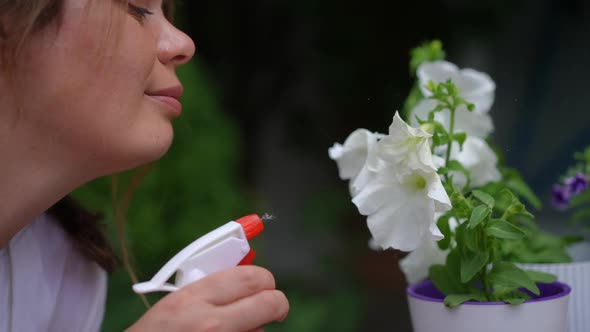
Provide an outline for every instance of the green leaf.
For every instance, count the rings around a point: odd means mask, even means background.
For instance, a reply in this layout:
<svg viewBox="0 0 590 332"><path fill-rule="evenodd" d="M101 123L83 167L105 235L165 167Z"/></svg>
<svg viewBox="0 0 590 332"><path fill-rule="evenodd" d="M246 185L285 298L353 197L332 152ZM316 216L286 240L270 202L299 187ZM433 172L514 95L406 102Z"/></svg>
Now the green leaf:
<svg viewBox="0 0 590 332"><path fill-rule="evenodd" d="M480 245L481 241L480 236L480 229L478 228L466 228L464 231L464 236L463 238L468 249L472 251L473 252L479 252L480 250Z"/></svg>
<svg viewBox="0 0 590 332"><path fill-rule="evenodd" d="M447 165L448 170L453 171L461 172L462 173L466 176L468 183L470 182L470 173L461 163L456 160L450 160L448 164Z"/></svg>
<svg viewBox="0 0 590 332"><path fill-rule="evenodd" d="M488 276L489 280L493 283L493 288L499 287L508 288L525 288L537 295L539 295L540 291L536 284L531 279L527 273L513 264L504 262L499 262L494 264L493 268Z"/></svg>
<svg viewBox="0 0 590 332"><path fill-rule="evenodd" d="M446 259L445 265L449 268L449 272L453 278L457 280L458 282L460 279L460 272L461 258L460 253L458 249L454 249L449 253ZM463 292L458 292L461 293Z"/></svg>
<svg viewBox="0 0 590 332"><path fill-rule="evenodd" d="M486 234L500 239L513 240L517 240L522 238L525 236L525 232L519 228L508 222L504 220L500 219L492 219L489 223L486 228Z"/></svg>
<svg viewBox="0 0 590 332"><path fill-rule="evenodd" d="M490 255L490 261L493 263L497 262L502 260L502 246L506 241L501 242L494 239L495 238L492 238L488 239L488 247L491 254Z"/></svg>
<svg viewBox="0 0 590 332"><path fill-rule="evenodd" d="M446 129L442 123L433 120L432 122L429 122L434 125L435 129L435 133L441 134L443 136L448 139L448 133ZM447 141L448 143L448 140Z"/></svg>
<svg viewBox="0 0 590 332"><path fill-rule="evenodd" d="M485 204L492 209L494 207L495 203L495 199L490 195L482 191L478 190L473 190L472 192L473 196L474 196L483 203Z"/></svg>
<svg viewBox="0 0 590 332"><path fill-rule="evenodd" d="M532 281L536 283L551 283L557 280L557 276L547 273L531 270L525 270L525 271Z"/></svg>
<svg viewBox="0 0 590 332"><path fill-rule="evenodd" d="M448 137L446 135L435 133L432 137L433 141L433 145L434 147L447 145L448 141Z"/></svg>
<svg viewBox="0 0 590 332"><path fill-rule="evenodd" d="M433 93L434 94L436 94L438 89L438 85L434 82L435 81L429 80L424 87L429 91Z"/></svg>
<svg viewBox="0 0 590 332"><path fill-rule="evenodd" d="M462 151L463 147L463 146L467 137L467 135L465 132L461 132L453 135L453 140L458 142Z"/></svg>
<svg viewBox="0 0 590 332"><path fill-rule="evenodd" d="M438 247L442 250L446 250L449 249L451 241L452 236L452 232L450 228L449 223L450 216L448 215L444 215L439 218L437 222L437 226L443 235L444 237L443 239L438 241L437 243Z"/></svg>
<svg viewBox="0 0 590 332"><path fill-rule="evenodd" d="M518 227L522 229L529 235L533 233L537 233L541 231L540 230L534 218L529 217L531 216L519 215L512 216L510 220L511 223Z"/></svg>
<svg viewBox="0 0 590 332"><path fill-rule="evenodd" d="M441 85L446 89L448 95L455 97L459 95L460 93L460 89L455 85L451 79L449 79Z"/></svg>
<svg viewBox="0 0 590 332"><path fill-rule="evenodd" d="M466 283L470 281L475 275L487 265L489 257L489 252L479 252L468 256L469 257L464 257L461 263L461 282Z"/></svg>
<svg viewBox="0 0 590 332"><path fill-rule="evenodd" d="M451 308L454 308L468 301L475 301L482 302L486 301L485 297L484 296L483 298L481 294L452 294L445 297L444 302L445 305Z"/></svg>
<svg viewBox="0 0 590 332"><path fill-rule="evenodd" d="M504 172L505 183L506 187L513 191L518 195L522 197L537 210L541 209L542 205L540 200L530 188L522 178L520 174L516 170L512 169L505 169Z"/></svg>
<svg viewBox="0 0 590 332"><path fill-rule="evenodd" d="M455 230L455 237L454 235L455 248L458 253L457 257L455 257L457 260L457 271L459 271L461 259L461 255L459 254L463 254L466 250L468 250L466 247L467 243L465 235L465 231L467 228L467 223L465 222L456 227ZM448 259L450 257L447 257L447 261Z"/></svg>
<svg viewBox="0 0 590 332"><path fill-rule="evenodd" d="M510 304L514 305L518 305L523 303L527 300L531 298L529 294L514 288L507 288L499 287L494 290L494 294L498 300Z"/></svg>
<svg viewBox="0 0 590 332"><path fill-rule="evenodd" d="M494 197L495 197L495 209L501 214L505 213L505 212L517 198L514 195L511 191L505 188L501 188L498 192Z"/></svg>
<svg viewBox="0 0 590 332"><path fill-rule="evenodd" d="M429 62L444 59L446 55L442 44L440 40L434 40L425 42L418 47L414 48L410 53L410 73L412 77L415 77L417 68L424 62Z"/></svg>
<svg viewBox="0 0 590 332"><path fill-rule="evenodd" d="M590 207L586 207L588 208L585 208L575 212L572 217L571 222L575 224L576 223L578 223L582 221L589 221L590 219Z"/></svg>
<svg viewBox="0 0 590 332"><path fill-rule="evenodd" d="M450 197L453 208L455 215L458 219L467 218L470 216L471 206L465 197L458 191L453 191Z"/></svg>
<svg viewBox="0 0 590 332"><path fill-rule="evenodd" d="M454 278L454 274L450 272L448 267L444 265L432 265L429 269L429 279L432 281L436 288L444 294L449 294L457 292L461 292L465 289L460 283L458 279Z"/></svg>
<svg viewBox="0 0 590 332"><path fill-rule="evenodd" d="M516 215L521 215L526 216L530 218L534 218L534 214L533 216L529 211L527 211L525 206L520 202L515 202L517 203L513 203L507 210L506 213L508 217L506 218L509 218Z"/></svg>
<svg viewBox="0 0 590 332"><path fill-rule="evenodd" d="M590 190L586 190L581 193L572 197L568 205L571 208L575 208L583 205L587 205L590 204Z"/></svg>
<svg viewBox="0 0 590 332"><path fill-rule="evenodd" d="M447 106L443 105L440 104L435 107L435 108L430 111L430 114L433 114L434 117L434 113L440 112L446 109L446 107Z"/></svg>
<svg viewBox="0 0 590 332"><path fill-rule="evenodd" d="M521 261L523 262L534 263L548 263L548 264L572 262L572 259L568 253L565 248L555 247L547 248L540 251L531 253L529 257L524 257L528 260Z"/></svg>
<svg viewBox="0 0 590 332"><path fill-rule="evenodd" d="M484 205L480 205L476 207L475 207L472 212L469 221L468 228L473 228L475 227L483 221L490 215L491 211L491 210L488 206Z"/></svg>
<svg viewBox="0 0 590 332"><path fill-rule="evenodd" d="M509 297L504 297L506 298L501 298L502 301L512 305L519 305L525 302L527 300L523 298Z"/></svg>
<svg viewBox="0 0 590 332"><path fill-rule="evenodd" d="M446 166L450 169L448 170L463 172L468 172L468 171L461 163L456 160L450 160L448 165Z"/></svg>
<svg viewBox="0 0 590 332"><path fill-rule="evenodd" d="M585 238L582 236L562 236L561 239L563 243L566 247L576 243L583 242Z"/></svg>
<svg viewBox="0 0 590 332"><path fill-rule="evenodd" d="M462 284L460 280L460 269L461 259L459 251L455 248L448 254L445 265L434 265L429 268L429 277L437 288L444 294L461 294L468 293L467 285Z"/></svg>
<svg viewBox="0 0 590 332"><path fill-rule="evenodd" d="M488 195L495 196L497 195L499 191L503 188L501 183L499 182L490 182L485 185L478 187L478 191L481 191L488 194Z"/></svg>

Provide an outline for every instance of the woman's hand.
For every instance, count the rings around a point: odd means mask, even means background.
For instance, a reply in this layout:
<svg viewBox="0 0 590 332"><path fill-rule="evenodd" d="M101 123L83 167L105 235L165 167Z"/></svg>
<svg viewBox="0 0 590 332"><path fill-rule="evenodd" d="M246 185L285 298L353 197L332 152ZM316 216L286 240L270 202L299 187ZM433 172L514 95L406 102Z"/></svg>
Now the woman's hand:
<svg viewBox="0 0 590 332"><path fill-rule="evenodd" d="M275 281L273 276L268 270L255 266L239 266L206 277L164 297L142 316L127 332L152 331L183 332L242 332L255 331L267 323L284 320L289 310L289 302L281 291L275 289Z"/></svg>

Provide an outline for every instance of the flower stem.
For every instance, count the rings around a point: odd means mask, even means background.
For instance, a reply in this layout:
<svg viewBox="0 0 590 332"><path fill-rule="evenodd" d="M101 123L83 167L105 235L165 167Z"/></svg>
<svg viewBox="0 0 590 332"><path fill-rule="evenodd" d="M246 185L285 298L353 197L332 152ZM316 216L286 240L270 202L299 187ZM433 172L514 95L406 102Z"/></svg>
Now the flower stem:
<svg viewBox="0 0 590 332"><path fill-rule="evenodd" d="M493 301L493 295L491 292L491 290L488 279L488 264L487 264L483 267L482 274L482 282L484 290L484 291L487 301ZM488 252L488 245L484 227L483 228L480 224L479 228L480 230L480 234L482 241L483 248L484 252ZM492 257L488 258L489 259Z"/></svg>
<svg viewBox="0 0 590 332"><path fill-rule="evenodd" d="M455 123L455 115L456 107L450 103L448 103L449 109L449 110L451 114L450 126L448 144L446 154L445 162L445 166L448 167L450 159L451 152L453 140ZM447 173L444 178L448 181L449 180L448 175Z"/></svg>
<svg viewBox="0 0 590 332"><path fill-rule="evenodd" d="M485 269L483 272L482 279L484 290L485 295L488 302L492 302L493 300L490 287L489 286L488 278L487 265L483 268Z"/></svg>

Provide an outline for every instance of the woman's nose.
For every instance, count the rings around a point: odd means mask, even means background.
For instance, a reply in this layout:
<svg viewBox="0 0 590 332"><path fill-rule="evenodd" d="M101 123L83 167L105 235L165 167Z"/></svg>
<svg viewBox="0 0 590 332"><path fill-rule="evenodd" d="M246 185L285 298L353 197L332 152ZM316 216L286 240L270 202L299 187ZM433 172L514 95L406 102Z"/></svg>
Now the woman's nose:
<svg viewBox="0 0 590 332"><path fill-rule="evenodd" d="M185 64L194 56L196 47L192 39L187 35L170 24L167 24L158 41L158 58L164 65L171 64L178 66Z"/></svg>

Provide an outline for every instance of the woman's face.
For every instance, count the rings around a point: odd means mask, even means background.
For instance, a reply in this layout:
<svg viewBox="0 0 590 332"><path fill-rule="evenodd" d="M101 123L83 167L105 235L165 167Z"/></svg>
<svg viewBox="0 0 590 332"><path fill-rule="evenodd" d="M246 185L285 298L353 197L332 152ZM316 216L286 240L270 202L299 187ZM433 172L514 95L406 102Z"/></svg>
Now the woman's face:
<svg viewBox="0 0 590 332"><path fill-rule="evenodd" d="M48 149L54 149L55 157L100 175L119 171L160 158L168 149L173 138L172 120L181 114L177 100L183 91L174 69L190 60L196 50L191 39L173 26L164 15L161 0L129 0L129 8L117 1L93 0L64 0L60 16L42 30L34 33L17 62L15 73L15 89L19 118L14 124L35 134Z"/></svg>

